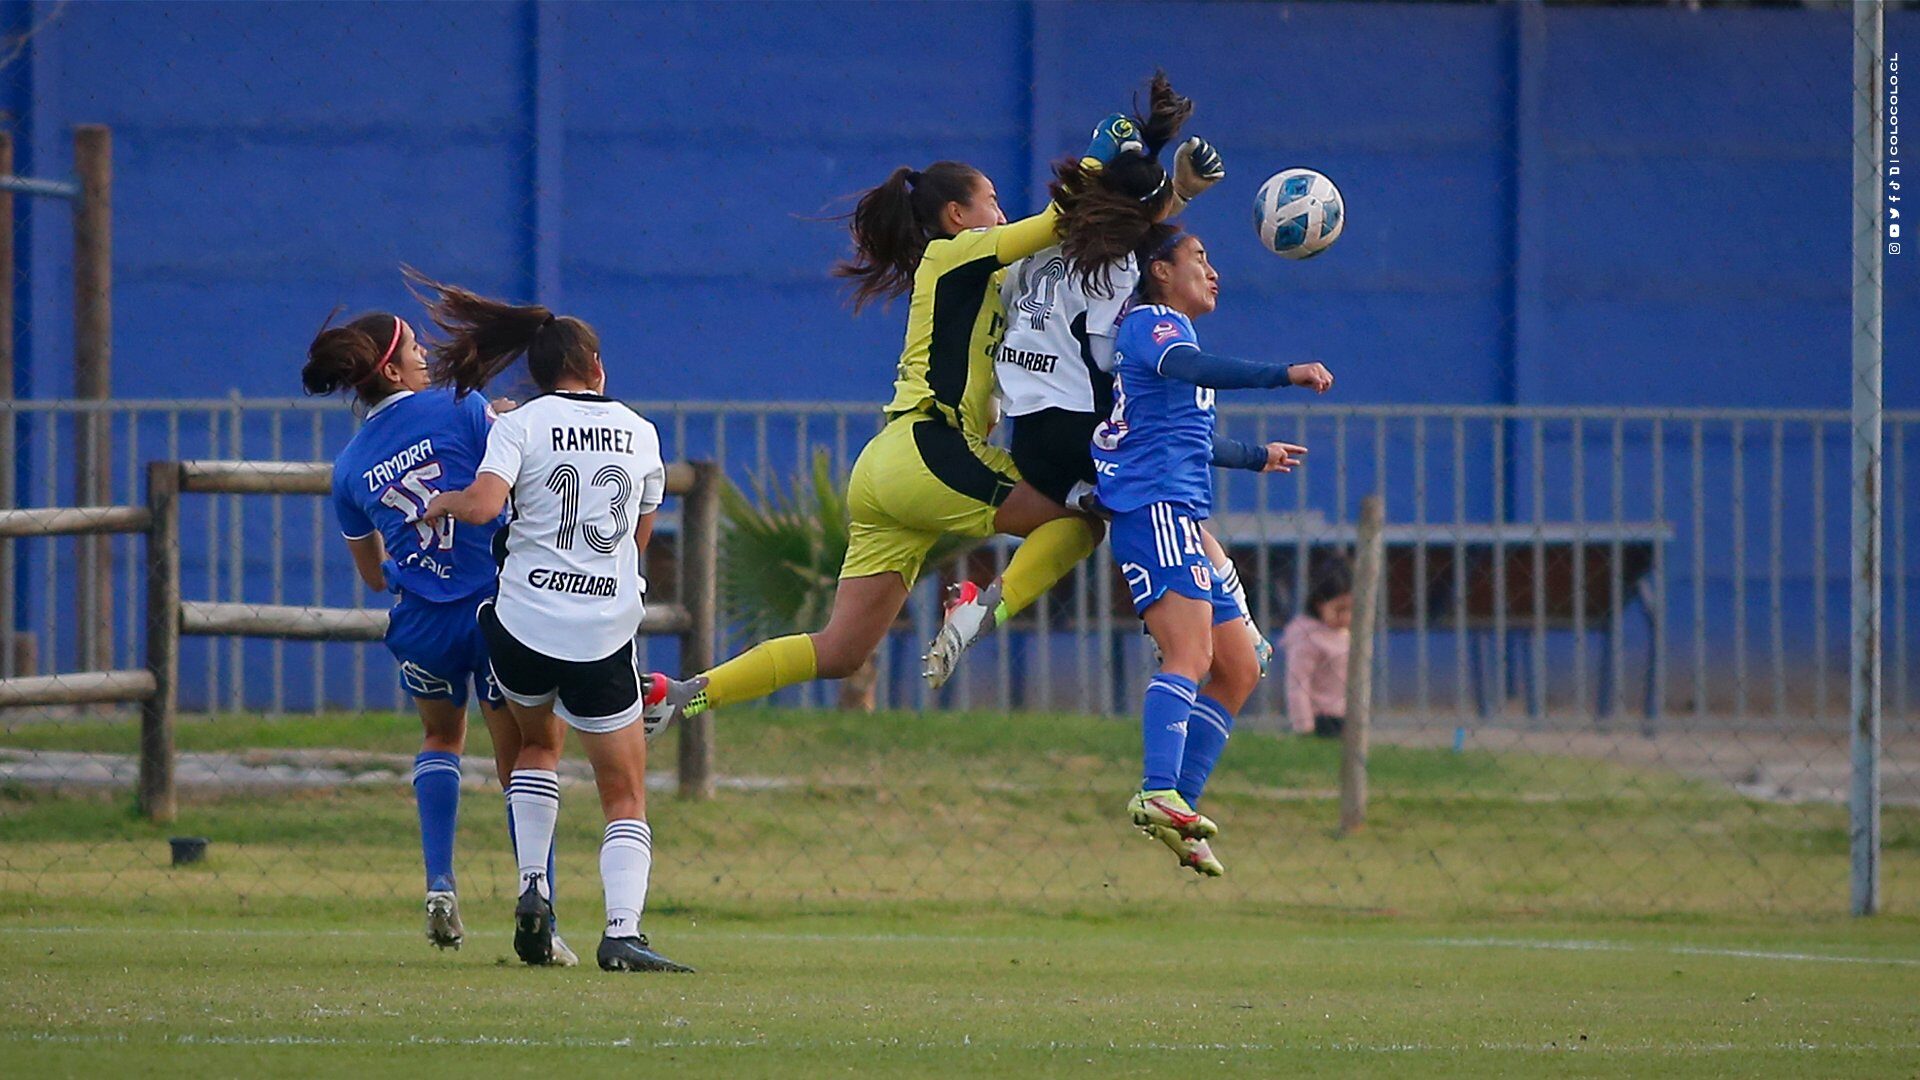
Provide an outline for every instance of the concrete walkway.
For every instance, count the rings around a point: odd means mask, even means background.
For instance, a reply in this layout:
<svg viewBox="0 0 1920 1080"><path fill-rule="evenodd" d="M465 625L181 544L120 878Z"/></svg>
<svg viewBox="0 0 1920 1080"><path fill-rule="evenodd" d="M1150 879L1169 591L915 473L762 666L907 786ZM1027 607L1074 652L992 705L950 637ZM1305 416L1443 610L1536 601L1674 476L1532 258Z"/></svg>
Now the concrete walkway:
<svg viewBox="0 0 1920 1080"><path fill-rule="evenodd" d="M184 792L244 793L405 784L411 781L412 756L336 750L261 750L224 753L182 753L176 758L175 785ZM133 755L58 751L36 751L0 748L0 784L12 783L35 788L131 789L137 781L137 760ZM470 755L462 759L462 786L469 789L498 788L492 759ZM790 786L792 781L776 777L717 777L716 787L743 790L764 790ZM591 784L591 771L584 760L562 760L559 771L562 785ZM678 781L674 772L655 772L648 775L649 790L672 789Z"/></svg>

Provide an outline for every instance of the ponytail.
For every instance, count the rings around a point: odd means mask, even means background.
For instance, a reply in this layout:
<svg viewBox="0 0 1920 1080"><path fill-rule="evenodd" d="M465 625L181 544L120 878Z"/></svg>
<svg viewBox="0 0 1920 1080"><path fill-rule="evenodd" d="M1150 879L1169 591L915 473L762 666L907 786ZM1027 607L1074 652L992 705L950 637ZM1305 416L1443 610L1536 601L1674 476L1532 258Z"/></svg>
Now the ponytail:
<svg viewBox="0 0 1920 1080"><path fill-rule="evenodd" d="M318 396L330 395L344 389L354 391L361 400L371 405L392 392L393 386L380 376L379 369L395 354L405 324L396 314L376 312L359 316L341 327L324 326L309 346L307 361L300 374L306 394Z"/></svg>
<svg viewBox="0 0 1920 1080"><path fill-rule="evenodd" d="M480 296L464 288L436 282L410 267L402 267L410 286L446 339L435 345L430 370L435 383L453 386L461 396L485 385L525 354L529 374L541 392L551 391L563 378L593 379L600 341L592 328L580 319L556 315L543 305L516 305Z"/></svg>
<svg viewBox="0 0 1920 1080"><path fill-rule="evenodd" d="M853 305L857 312L875 300L888 300L911 293L914 275L930 240L945 235L940 228L940 216L949 202L971 205L981 174L970 165L942 160L922 171L903 166L895 169L883 183L863 193L847 218L854 243L854 256L834 264L832 275L850 280Z"/></svg>
<svg viewBox="0 0 1920 1080"><path fill-rule="evenodd" d="M1192 115L1194 108L1191 99L1174 91L1164 71L1156 70L1149 83L1149 106L1144 120L1139 124L1148 156L1156 158L1162 148L1172 141ZM1137 96L1134 107L1138 109Z"/></svg>

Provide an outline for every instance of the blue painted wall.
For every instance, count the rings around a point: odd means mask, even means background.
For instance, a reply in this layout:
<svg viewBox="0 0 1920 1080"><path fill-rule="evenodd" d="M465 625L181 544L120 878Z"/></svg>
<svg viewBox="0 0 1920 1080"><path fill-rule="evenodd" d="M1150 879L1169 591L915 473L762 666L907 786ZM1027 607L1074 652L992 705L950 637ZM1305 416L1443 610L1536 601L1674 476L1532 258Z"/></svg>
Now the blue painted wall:
<svg viewBox="0 0 1920 1080"><path fill-rule="evenodd" d="M960 157L994 177L1010 214L1038 208L1049 160L1078 149L1093 118L1123 104L1155 65L1200 103L1193 129L1222 146L1231 176L1188 213L1224 275L1223 307L1202 329L1224 351L1329 361L1346 402L1844 407L1849 397L1850 30L1845 12L1395 4L1080 4L56 3L0 0L0 27L13 36L38 28L0 75L20 172L66 175L75 123L111 124L115 148L115 393L123 397L290 396L310 334L330 309L405 306L399 262L490 292L545 300L599 327L619 392L634 399L883 400L899 343L899 310L851 317L827 271L846 243L830 216L897 164ZM64 204L20 199L19 391L62 398L71 390L70 228ZM1330 173L1348 196L1350 228L1332 253L1295 265L1261 251L1247 221L1252 192L1271 171L1303 163ZM1888 261L1886 381L1890 406L1920 408L1920 250ZM1820 582L1844 612L1845 545L1834 544L1826 568L1790 567L1794 624L1803 627ZM280 540L263 516L244 521L249 546L307 548L303 508ZM1505 512L1531 521L1527 451L1514 447ZM1843 530L1845 442L1828 440L1828 516ZM1920 14L1887 16L1888 51L1920 54ZM1451 473L1433 465L1432 517L1450 515ZM1489 515L1493 488L1476 464L1468 515ZM1397 509L1414 501L1399 457L1387 487ZM1542 517L1562 521L1572 509L1557 479ZM1766 569L1714 564L1714 589ZM1309 501L1338 520L1353 510L1315 487ZM1671 492L1687 483L1678 443L1667 449ZM1591 472L1587 513L1604 518L1604 481ZM1647 472L1647 447L1629 444L1628 475ZM289 601L313 569L296 555ZM190 643L188 701L205 647ZM268 453L265 429L252 429L248 452ZM1725 449L1714 445L1708 469L1725 477ZM1546 446L1551 465L1565 461L1564 436Z"/></svg>
<svg viewBox="0 0 1920 1080"><path fill-rule="evenodd" d="M395 265L403 260L476 287L556 302L596 323L642 397L883 398L899 332L897 316L848 317L827 274L844 234L815 217L900 163L963 157L995 177L1011 210L1033 209L1047 160L1075 148L1090 119L1124 101L1145 72L1161 64L1201 103L1195 126L1226 151L1231 179L1192 210L1190 226L1213 238L1227 299L1208 336L1245 353L1312 354L1339 364L1349 400L1840 406L1847 396L1849 29L1844 12L1303 4L1083 5L205 4L4 5L12 28L50 20L3 72L24 168L49 176L68 171L73 123L112 124L116 149L116 392L129 396L289 393L303 343L328 308L402 304ZM1256 248L1247 225L1250 193L1275 168L1317 165L1344 185L1353 222L1336 251L1308 265L1285 264ZM45 201L31 206L20 379L31 396L61 396L70 387L66 207ZM1920 278L1910 257L1890 263L1888 358L1915 355ZM1892 403L1920 405L1920 365L1888 363ZM1920 16L1889 14L1889 49L1920 44Z"/></svg>

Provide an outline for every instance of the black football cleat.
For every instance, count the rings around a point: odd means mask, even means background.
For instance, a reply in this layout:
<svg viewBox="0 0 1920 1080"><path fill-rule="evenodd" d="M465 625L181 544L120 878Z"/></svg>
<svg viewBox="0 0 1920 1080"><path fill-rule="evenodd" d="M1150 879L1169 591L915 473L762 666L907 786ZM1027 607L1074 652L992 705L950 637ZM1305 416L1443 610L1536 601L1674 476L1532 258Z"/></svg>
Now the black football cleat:
<svg viewBox="0 0 1920 1080"><path fill-rule="evenodd" d="M514 948L518 957L527 964L542 966L550 964L553 959L554 917L551 903L540 895L537 884L529 884L516 903L515 911Z"/></svg>
<svg viewBox="0 0 1920 1080"><path fill-rule="evenodd" d="M637 971L693 973L696 969L671 960L653 951L644 934L631 937L603 937L597 951L597 962L603 971Z"/></svg>

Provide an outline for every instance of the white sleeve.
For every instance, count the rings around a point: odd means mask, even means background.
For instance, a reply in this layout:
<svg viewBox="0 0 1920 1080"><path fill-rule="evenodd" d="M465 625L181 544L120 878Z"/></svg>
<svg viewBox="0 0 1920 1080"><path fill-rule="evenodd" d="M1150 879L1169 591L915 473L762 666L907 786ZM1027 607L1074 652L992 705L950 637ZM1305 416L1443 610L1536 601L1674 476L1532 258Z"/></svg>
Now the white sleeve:
<svg viewBox="0 0 1920 1080"><path fill-rule="evenodd" d="M503 479L511 486L516 483L522 466L525 427L519 411L515 410L499 417L492 425L488 434L485 455L475 475L490 473Z"/></svg>
<svg viewBox="0 0 1920 1080"><path fill-rule="evenodd" d="M650 423L643 420L642 436L647 444L646 455L650 465L649 471L641 478L638 496L639 502L637 513L646 514L657 510L664 500L665 476L665 466L661 456L657 431Z"/></svg>
<svg viewBox="0 0 1920 1080"><path fill-rule="evenodd" d="M1094 333L1089 331L1088 346L1095 363L1103 373L1111 375L1115 371L1116 357L1115 343L1113 336Z"/></svg>
<svg viewBox="0 0 1920 1080"><path fill-rule="evenodd" d="M1129 254L1125 262L1111 271L1108 295L1101 295L1097 290L1088 292L1086 322L1089 347L1096 365L1105 373L1112 374L1115 363L1115 340L1120 322L1139 278L1133 256Z"/></svg>

